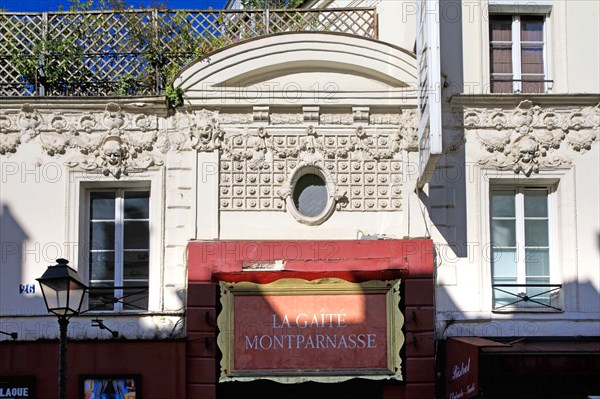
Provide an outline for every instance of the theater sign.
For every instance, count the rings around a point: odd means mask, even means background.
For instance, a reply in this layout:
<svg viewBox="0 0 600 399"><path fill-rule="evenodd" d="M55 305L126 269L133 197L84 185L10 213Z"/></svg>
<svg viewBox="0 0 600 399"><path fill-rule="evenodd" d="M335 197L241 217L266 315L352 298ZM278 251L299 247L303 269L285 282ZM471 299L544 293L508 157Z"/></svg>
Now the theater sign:
<svg viewBox="0 0 600 399"><path fill-rule="evenodd" d="M335 382L353 378L384 379L402 380L400 350L403 343L402 327L403 317L399 309L400 296L399 292L400 280L384 281L375 280L361 283L351 283L344 280L330 278L317 280L283 279L267 284L245 282L233 283L221 282L222 311L218 319L219 332L218 343L223 354L220 381L248 381L262 378L276 381L293 383L307 381Z"/></svg>

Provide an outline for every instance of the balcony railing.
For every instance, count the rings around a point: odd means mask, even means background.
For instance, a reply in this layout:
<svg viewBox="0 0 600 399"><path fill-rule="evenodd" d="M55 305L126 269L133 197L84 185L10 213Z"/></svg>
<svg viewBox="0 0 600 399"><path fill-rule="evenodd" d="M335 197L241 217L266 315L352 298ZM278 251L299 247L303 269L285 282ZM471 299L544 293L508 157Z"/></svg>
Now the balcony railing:
<svg viewBox="0 0 600 399"><path fill-rule="evenodd" d="M141 10L29 13L0 13L0 96L86 96L162 94L171 78L187 63L218 48L252 38L282 32L335 32L377 38L376 12L374 8L344 8L342 9L226 10L193 11L189 10Z"/></svg>
<svg viewBox="0 0 600 399"><path fill-rule="evenodd" d="M494 304L494 310L525 310L535 308L546 308L561 311L562 309L558 307L558 298L562 285L558 284L493 284Z"/></svg>

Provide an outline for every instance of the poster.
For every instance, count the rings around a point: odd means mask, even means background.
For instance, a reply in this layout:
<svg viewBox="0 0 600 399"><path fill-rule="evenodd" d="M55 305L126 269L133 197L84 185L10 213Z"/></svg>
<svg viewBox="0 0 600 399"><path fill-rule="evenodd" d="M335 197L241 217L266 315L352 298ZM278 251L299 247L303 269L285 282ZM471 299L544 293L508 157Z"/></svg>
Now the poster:
<svg viewBox="0 0 600 399"><path fill-rule="evenodd" d="M81 377L82 383L82 399L140 399L140 378L136 375L87 375Z"/></svg>

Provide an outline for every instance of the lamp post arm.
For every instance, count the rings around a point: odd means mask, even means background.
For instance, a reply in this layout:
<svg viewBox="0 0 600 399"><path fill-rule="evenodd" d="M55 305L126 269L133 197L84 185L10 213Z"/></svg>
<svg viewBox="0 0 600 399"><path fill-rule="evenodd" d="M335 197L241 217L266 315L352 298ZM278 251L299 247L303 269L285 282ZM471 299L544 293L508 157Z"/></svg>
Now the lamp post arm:
<svg viewBox="0 0 600 399"><path fill-rule="evenodd" d="M63 316L59 316L58 320L60 333L60 337L59 366L59 386L58 399L66 399L66 392L67 372L66 368L67 354L67 333L69 321L67 317Z"/></svg>

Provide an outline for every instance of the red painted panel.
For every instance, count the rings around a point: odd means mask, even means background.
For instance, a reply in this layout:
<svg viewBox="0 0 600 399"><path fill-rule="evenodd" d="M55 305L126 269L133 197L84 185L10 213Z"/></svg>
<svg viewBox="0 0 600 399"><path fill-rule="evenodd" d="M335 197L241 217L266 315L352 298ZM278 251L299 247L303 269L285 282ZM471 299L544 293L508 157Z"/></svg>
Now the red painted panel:
<svg viewBox="0 0 600 399"><path fill-rule="evenodd" d="M402 385L388 385L390 386L385 386L383 389L383 398L381 399L405 399L406 397L406 386Z"/></svg>
<svg viewBox="0 0 600 399"><path fill-rule="evenodd" d="M79 375L84 374L105 374L132 373L141 375L141 389L145 399L183 398L185 394L185 342L164 342L146 341L142 342L86 341L69 341L67 348L67 398L79 398ZM36 375L36 399L56 399L58 375L57 369L59 348L57 342L32 342L4 343L0 344L0 375Z"/></svg>
<svg viewBox="0 0 600 399"><path fill-rule="evenodd" d="M387 370L386 296L382 294L365 295L282 295L260 296L235 296L234 303L235 326L234 347L235 371L254 370L284 370L349 369L365 368Z"/></svg>
<svg viewBox="0 0 600 399"><path fill-rule="evenodd" d="M433 268L433 248L431 240L336 240L332 241L289 240L285 241L193 241L188 243L188 277L190 282L211 281L213 275L220 273L238 273L254 265L280 261L284 263L283 270L289 272L319 273L324 271L337 272L397 270L404 271L412 277L431 276Z"/></svg>
<svg viewBox="0 0 600 399"><path fill-rule="evenodd" d="M187 338L187 357L207 357L214 358L217 352L216 333L188 333Z"/></svg>
<svg viewBox="0 0 600 399"><path fill-rule="evenodd" d="M217 397L216 390L216 386L213 384L207 385L209 384L189 384L187 391L187 399L214 399Z"/></svg>
<svg viewBox="0 0 600 399"><path fill-rule="evenodd" d="M430 278L426 279L407 279L404 281L405 287L405 305L408 307L412 306L427 305L433 306L434 290L434 284L433 279Z"/></svg>
<svg viewBox="0 0 600 399"><path fill-rule="evenodd" d="M414 382L435 382L435 367L433 358L408 358L406 364L406 369L407 381Z"/></svg>
<svg viewBox="0 0 600 399"><path fill-rule="evenodd" d="M462 398L467 399L478 395L479 391L479 370L479 347L475 345L457 340L449 339L446 344L446 363L445 367L446 371L445 379L446 383L446 389L445 398L450 399Z"/></svg>
<svg viewBox="0 0 600 399"><path fill-rule="evenodd" d="M428 384L411 384L407 385L406 394L406 398L415 399L435 399L435 383L430 383Z"/></svg>
<svg viewBox="0 0 600 399"><path fill-rule="evenodd" d="M217 295L218 286L213 283L190 283L188 286L187 300L188 306L195 307L213 307L216 305Z"/></svg>
<svg viewBox="0 0 600 399"><path fill-rule="evenodd" d="M407 306L403 312L405 317L405 330L413 332L420 331L428 331L434 329L434 312L433 307L429 306L424 306L412 307Z"/></svg>
<svg viewBox="0 0 600 399"><path fill-rule="evenodd" d="M187 319L186 323L188 332L216 332L216 310L213 306L212 308L187 308Z"/></svg>
<svg viewBox="0 0 600 399"><path fill-rule="evenodd" d="M216 383L217 379L216 377L215 364L214 359L210 358L187 358L187 382L194 384L207 384Z"/></svg>
<svg viewBox="0 0 600 399"><path fill-rule="evenodd" d="M429 331L424 333L406 333L405 341L406 353L407 357L433 357L435 353L435 345L434 336L433 332Z"/></svg>

